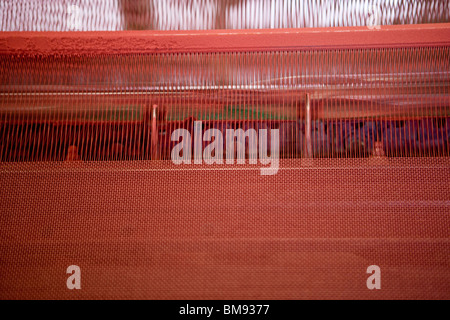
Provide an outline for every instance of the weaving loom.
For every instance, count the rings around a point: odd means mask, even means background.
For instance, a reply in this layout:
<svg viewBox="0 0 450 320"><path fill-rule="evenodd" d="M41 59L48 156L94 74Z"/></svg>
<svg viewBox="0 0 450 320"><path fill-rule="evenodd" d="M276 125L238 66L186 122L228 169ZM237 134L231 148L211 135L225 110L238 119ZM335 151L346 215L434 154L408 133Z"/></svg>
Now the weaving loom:
<svg viewBox="0 0 450 320"><path fill-rule="evenodd" d="M158 1L57 1L50 6L43 1L2 2L3 13L0 19L0 237L0 295L1 299L450 299L450 242L450 3L446 1ZM74 264L81 268L82 290L68 290L66 268ZM382 290L368 290L366 269L373 264L381 268Z"/></svg>

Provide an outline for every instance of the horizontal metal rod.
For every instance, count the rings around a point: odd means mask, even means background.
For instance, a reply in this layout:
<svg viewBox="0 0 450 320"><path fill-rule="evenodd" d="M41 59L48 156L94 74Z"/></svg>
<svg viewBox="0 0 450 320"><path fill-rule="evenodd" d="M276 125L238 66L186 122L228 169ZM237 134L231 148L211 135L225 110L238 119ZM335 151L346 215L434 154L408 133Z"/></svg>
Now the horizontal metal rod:
<svg viewBox="0 0 450 320"><path fill-rule="evenodd" d="M441 24L405 25L382 26L378 28L358 27L283 29L239 30L174 31L129 31L107 32L4 32L0 33L0 54L115 54L138 53L171 53L194 52L246 52L255 51L329 49L352 48L381 48L404 47L445 46L450 45L450 22Z"/></svg>

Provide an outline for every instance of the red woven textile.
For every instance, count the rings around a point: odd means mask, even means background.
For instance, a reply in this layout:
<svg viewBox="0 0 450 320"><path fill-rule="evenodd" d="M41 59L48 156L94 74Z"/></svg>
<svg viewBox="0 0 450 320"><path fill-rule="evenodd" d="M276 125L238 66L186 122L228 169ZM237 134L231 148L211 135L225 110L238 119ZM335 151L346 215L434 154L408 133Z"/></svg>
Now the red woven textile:
<svg viewBox="0 0 450 320"><path fill-rule="evenodd" d="M308 159L282 160L277 175L261 177L259 166L177 166L169 162L25 163L2 163L0 167L1 194L0 199L1 258L0 263L0 299L120 299L341 299L450 299L449 254L450 160L446 158L391 158L386 160L368 159ZM81 290L68 290L66 269L70 264L81 267ZM381 290L368 290L366 268L377 264L381 270Z"/></svg>

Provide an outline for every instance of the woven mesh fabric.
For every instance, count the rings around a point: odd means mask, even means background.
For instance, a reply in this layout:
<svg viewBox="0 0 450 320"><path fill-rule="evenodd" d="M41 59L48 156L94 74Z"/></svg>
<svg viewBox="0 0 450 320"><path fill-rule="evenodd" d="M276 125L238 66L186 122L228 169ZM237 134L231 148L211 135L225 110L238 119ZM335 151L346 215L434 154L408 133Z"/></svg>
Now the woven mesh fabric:
<svg viewBox="0 0 450 320"><path fill-rule="evenodd" d="M0 295L2 299L25 298L39 299L44 298L85 299L89 298L216 299L313 299L319 298L384 299L450 299L449 258L449 195L450 163L448 158L392 158L387 160L361 159L282 160L278 175L261 177L258 166L204 167L178 166L162 161L132 162L54 163L3 163L0 167L1 192ZM65 268L73 264L81 267L81 290L67 290ZM366 286L366 267L377 264L381 269L381 290L368 290Z"/></svg>

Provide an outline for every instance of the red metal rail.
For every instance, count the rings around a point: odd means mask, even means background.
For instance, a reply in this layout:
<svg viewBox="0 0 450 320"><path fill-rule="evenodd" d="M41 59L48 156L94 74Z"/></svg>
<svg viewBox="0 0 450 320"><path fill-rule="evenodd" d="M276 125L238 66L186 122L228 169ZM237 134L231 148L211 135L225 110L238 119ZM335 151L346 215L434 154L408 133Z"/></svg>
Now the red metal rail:
<svg viewBox="0 0 450 320"><path fill-rule="evenodd" d="M438 24L382 26L376 28L360 27L284 29L250 30L168 31L139 31L105 32L0 32L0 54L95 54L140 53L212 52L290 50L346 48L418 47L435 46L444 46L450 44L450 23Z"/></svg>

